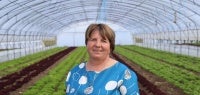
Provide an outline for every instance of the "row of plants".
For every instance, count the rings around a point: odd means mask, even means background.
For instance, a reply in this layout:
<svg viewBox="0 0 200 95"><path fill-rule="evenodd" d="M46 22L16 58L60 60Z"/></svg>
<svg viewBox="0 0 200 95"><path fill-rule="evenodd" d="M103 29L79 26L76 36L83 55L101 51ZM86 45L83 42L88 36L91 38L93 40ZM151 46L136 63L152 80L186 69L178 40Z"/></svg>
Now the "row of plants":
<svg viewBox="0 0 200 95"><path fill-rule="evenodd" d="M179 68L175 66L168 64L165 63L161 61L144 55L121 47L116 47L115 51L121 55L125 57L129 60L141 66L142 68L147 70L155 74L156 75L161 77L165 79L171 83L172 83L178 87L182 89L183 89L184 92L190 95L198 95L200 92L200 77L184 69ZM154 50L154 54L156 53ZM162 55L163 54L159 55L162 56ZM145 48L144 51L146 50Z"/></svg>
<svg viewBox="0 0 200 95"><path fill-rule="evenodd" d="M144 48L146 47L132 46L123 46L123 48L129 49L129 50L138 52L145 55L150 56L153 58L155 58L159 60L164 61L166 62L182 68L185 68L186 70L193 71L199 73L200 73L200 58L188 56L180 55L181 54L176 54L164 51L159 51L154 49Z"/></svg>
<svg viewBox="0 0 200 95"><path fill-rule="evenodd" d="M0 63L0 76L2 77L9 74L13 73L22 69L23 69L23 68L35 63L36 62L37 62L54 54L58 53L58 52L63 50L67 48L65 47L58 47L56 48L51 49L44 51L43 51L36 53L32 54L22 57L12 60Z"/></svg>
<svg viewBox="0 0 200 95"><path fill-rule="evenodd" d="M79 47L72 52L61 62L54 68L52 69L51 70L48 74L38 81L36 83L23 93L23 95L64 95L65 93L65 81L68 71L74 66L82 61L85 61L87 57L85 48L83 47Z"/></svg>

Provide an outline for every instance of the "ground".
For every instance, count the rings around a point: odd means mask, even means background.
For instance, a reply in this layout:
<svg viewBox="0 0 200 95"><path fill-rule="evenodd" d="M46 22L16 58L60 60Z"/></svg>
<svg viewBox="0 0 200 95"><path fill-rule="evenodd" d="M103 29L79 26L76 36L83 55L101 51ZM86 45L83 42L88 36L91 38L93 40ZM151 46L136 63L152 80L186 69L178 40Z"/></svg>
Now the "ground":
<svg viewBox="0 0 200 95"><path fill-rule="evenodd" d="M139 66L138 65L126 60L126 59L121 56L119 57L122 58L127 61L125 61L125 62L132 65L133 69L138 73L145 77L146 78L155 85L168 95L185 95L181 89L166 81L164 79L157 76L151 73L146 70L143 69ZM28 89L30 86L34 85L34 83L41 79L41 78L47 74L48 74L49 70L50 70L56 66L57 66L59 62L56 63L48 68L48 69L41 73L37 76L35 77L29 82L24 85L20 88L15 91L11 92L10 95L21 95L21 93ZM148 89L147 89L141 85L143 83L139 83L139 87L142 87L139 89L143 89L147 91L144 92L147 92L148 94L149 95L153 95L152 93L148 93L148 92ZM61 61L68 56L66 54L66 56L59 60L60 61Z"/></svg>

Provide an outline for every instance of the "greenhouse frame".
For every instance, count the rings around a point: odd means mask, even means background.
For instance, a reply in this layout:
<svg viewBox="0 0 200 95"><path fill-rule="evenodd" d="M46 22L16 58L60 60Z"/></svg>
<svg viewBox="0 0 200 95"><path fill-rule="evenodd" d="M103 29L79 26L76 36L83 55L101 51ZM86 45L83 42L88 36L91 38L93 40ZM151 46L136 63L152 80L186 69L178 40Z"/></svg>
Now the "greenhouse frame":
<svg viewBox="0 0 200 95"><path fill-rule="evenodd" d="M144 46L178 53L183 54L196 56L200 57L200 52L198 47L190 45L199 45L199 39L200 41L199 32L199 3L197 0L159 0L161 1L153 0L98 0L100 1L92 0L87 1L75 0L71 1L59 0L1 0L1 5L0 6L1 10L0 23L1 26L0 31L0 50L6 50L5 53L1 54L1 60L7 60L23 56L30 53L39 51L44 49L48 47L56 46L56 39L60 32L64 32L61 30L66 27L73 29L75 27L69 25L85 22L82 26L86 23L93 23L97 22L108 23L118 25L128 31L132 38L128 38L133 40L128 44L135 44ZM124 32L119 28L114 31L119 32ZM72 33L78 31L71 30ZM84 33L84 30L80 31Z"/></svg>
<svg viewBox="0 0 200 95"><path fill-rule="evenodd" d="M40 52L59 47L85 47L85 32L88 25L92 23L104 23L110 25L116 33L116 46L127 46L132 45L144 48L148 48L180 55L199 59L200 55L200 0L0 0L0 64L9 61ZM196 95L200 93L200 88L197 88L199 91L196 90ZM198 75L197 79L199 79L199 71L194 71ZM186 92L189 95L195 95L194 93ZM197 67L200 70L200 67Z"/></svg>

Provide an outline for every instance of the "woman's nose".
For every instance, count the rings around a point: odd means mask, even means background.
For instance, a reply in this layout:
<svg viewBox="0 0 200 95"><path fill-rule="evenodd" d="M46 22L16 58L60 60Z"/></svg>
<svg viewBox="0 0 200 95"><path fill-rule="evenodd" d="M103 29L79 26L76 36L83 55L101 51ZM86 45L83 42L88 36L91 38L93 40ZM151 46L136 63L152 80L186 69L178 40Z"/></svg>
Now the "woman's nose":
<svg viewBox="0 0 200 95"><path fill-rule="evenodd" d="M101 41L96 41L95 45L97 46L95 47L100 47L101 45Z"/></svg>

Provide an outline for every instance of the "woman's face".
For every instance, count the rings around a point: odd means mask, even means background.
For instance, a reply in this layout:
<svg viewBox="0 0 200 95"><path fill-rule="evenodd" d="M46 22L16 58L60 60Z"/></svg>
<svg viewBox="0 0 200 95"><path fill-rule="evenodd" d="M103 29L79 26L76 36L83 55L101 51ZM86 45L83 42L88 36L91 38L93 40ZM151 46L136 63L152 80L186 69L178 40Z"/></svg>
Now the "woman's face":
<svg viewBox="0 0 200 95"><path fill-rule="evenodd" d="M95 32L94 30L91 34L91 37L88 39L87 46L88 53L90 57L90 58L99 59L106 59L104 58L109 57L110 51L110 43L108 39L106 38L107 39L103 39L99 33L99 32L97 29Z"/></svg>

